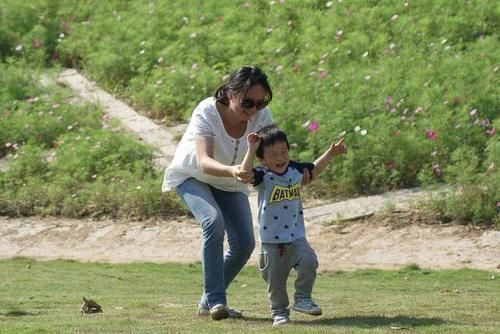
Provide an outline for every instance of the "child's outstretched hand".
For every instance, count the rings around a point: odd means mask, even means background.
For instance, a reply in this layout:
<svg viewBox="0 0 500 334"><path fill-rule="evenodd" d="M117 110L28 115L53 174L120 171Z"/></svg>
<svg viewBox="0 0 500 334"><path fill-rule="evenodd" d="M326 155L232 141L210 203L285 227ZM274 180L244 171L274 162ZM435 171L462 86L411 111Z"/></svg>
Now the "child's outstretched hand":
<svg viewBox="0 0 500 334"><path fill-rule="evenodd" d="M329 149L332 155L336 155L345 154L347 151L347 146L346 146L344 141L344 137L342 137L337 143L333 143L330 147L330 149Z"/></svg>
<svg viewBox="0 0 500 334"><path fill-rule="evenodd" d="M254 152L257 148L260 141L260 139L257 133L253 132L252 132L247 135L247 141L249 149L254 150Z"/></svg>

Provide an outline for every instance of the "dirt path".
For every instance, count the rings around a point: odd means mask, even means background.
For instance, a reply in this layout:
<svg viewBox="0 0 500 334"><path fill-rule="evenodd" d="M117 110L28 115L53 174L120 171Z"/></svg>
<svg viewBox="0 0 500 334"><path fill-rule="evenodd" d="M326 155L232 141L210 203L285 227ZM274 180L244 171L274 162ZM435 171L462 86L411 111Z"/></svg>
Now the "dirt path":
<svg viewBox="0 0 500 334"><path fill-rule="evenodd" d="M500 231L478 230L465 226L430 224L421 222L411 213L394 213L389 215L377 214L365 220L335 224L307 223L308 238L318 254L321 270L349 270L361 268L397 269L408 264L417 264L421 267L430 269L467 267L477 269L500 270ZM179 221L154 221L138 222L96 221L61 219L12 219L0 218L0 258L23 256L45 260L62 258L75 260L119 263L124 262L179 262L183 263L200 261L200 227L191 219L186 217ZM258 246L249 262L255 264L258 257Z"/></svg>

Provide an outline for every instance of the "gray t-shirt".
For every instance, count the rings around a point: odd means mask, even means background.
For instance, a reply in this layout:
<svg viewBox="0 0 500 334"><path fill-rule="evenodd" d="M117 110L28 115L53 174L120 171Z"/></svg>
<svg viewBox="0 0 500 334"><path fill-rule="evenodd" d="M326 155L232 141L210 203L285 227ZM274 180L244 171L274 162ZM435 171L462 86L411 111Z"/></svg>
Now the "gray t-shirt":
<svg viewBox="0 0 500 334"><path fill-rule="evenodd" d="M258 210L259 234L261 242L266 243L288 243L298 239L305 237L305 232L301 194L301 184L303 177L303 169L308 168L311 172L315 165L311 163L298 163L291 160L286 170L283 174L278 174L265 167L258 167L254 168L255 180L253 184L258 191Z"/></svg>

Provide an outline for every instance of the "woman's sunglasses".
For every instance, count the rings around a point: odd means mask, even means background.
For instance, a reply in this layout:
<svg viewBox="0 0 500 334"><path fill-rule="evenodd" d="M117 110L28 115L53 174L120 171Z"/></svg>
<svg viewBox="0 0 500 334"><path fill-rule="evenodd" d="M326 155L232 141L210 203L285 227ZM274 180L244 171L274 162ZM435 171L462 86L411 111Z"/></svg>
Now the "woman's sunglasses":
<svg viewBox="0 0 500 334"><path fill-rule="evenodd" d="M260 110L264 108L268 105L269 101L266 99L255 101L251 99L247 98L243 98L245 99L240 99L240 106L244 109L251 109L255 107L257 109L255 110Z"/></svg>

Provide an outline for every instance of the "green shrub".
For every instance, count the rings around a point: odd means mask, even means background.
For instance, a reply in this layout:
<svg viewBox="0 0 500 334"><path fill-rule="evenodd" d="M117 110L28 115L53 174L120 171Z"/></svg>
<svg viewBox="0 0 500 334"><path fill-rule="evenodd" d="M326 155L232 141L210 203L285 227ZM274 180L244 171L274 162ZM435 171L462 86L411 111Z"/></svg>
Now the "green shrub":
<svg viewBox="0 0 500 334"><path fill-rule="evenodd" d="M100 85L128 102L148 116L169 124L187 120L197 102L213 92L226 74L244 64L257 64L268 73L275 95L271 107L276 122L287 131L294 146L293 158L310 161L323 152L329 143L343 134L350 149L346 157L339 157L318 180L317 195L345 197L425 184L452 184L462 189L455 201L437 203L445 218L485 223L496 219L498 198L491 189L498 177L497 164L487 176L484 171L498 158L492 155L497 141L499 93L498 76L498 5L493 1L480 0L474 1L428 0L415 2L385 1L205 1L128 2L119 0L66 2L48 0L22 1L6 0L0 9L1 82L0 95L2 118L0 125L0 156L14 153L23 144L39 145L44 150L54 149L70 125L74 134L86 132L101 116L87 117L82 110L73 120L65 97L52 98L39 92L28 73L29 69L56 63L77 68ZM100 164L90 164L82 155L83 168L77 182L86 182L93 169L114 168L110 159ZM74 214L96 195L83 195L61 202ZM150 210L145 201L150 195L145 189L141 196L131 200L132 206ZM319 123L319 129L310 132L305 124L312 121ZM119 205L109 201L111 208L102 208L103 212L117 212ZM61 122L52 122L46 114L64 118ZM465 168L473 174L467 177L461 168Z"/></svg>

